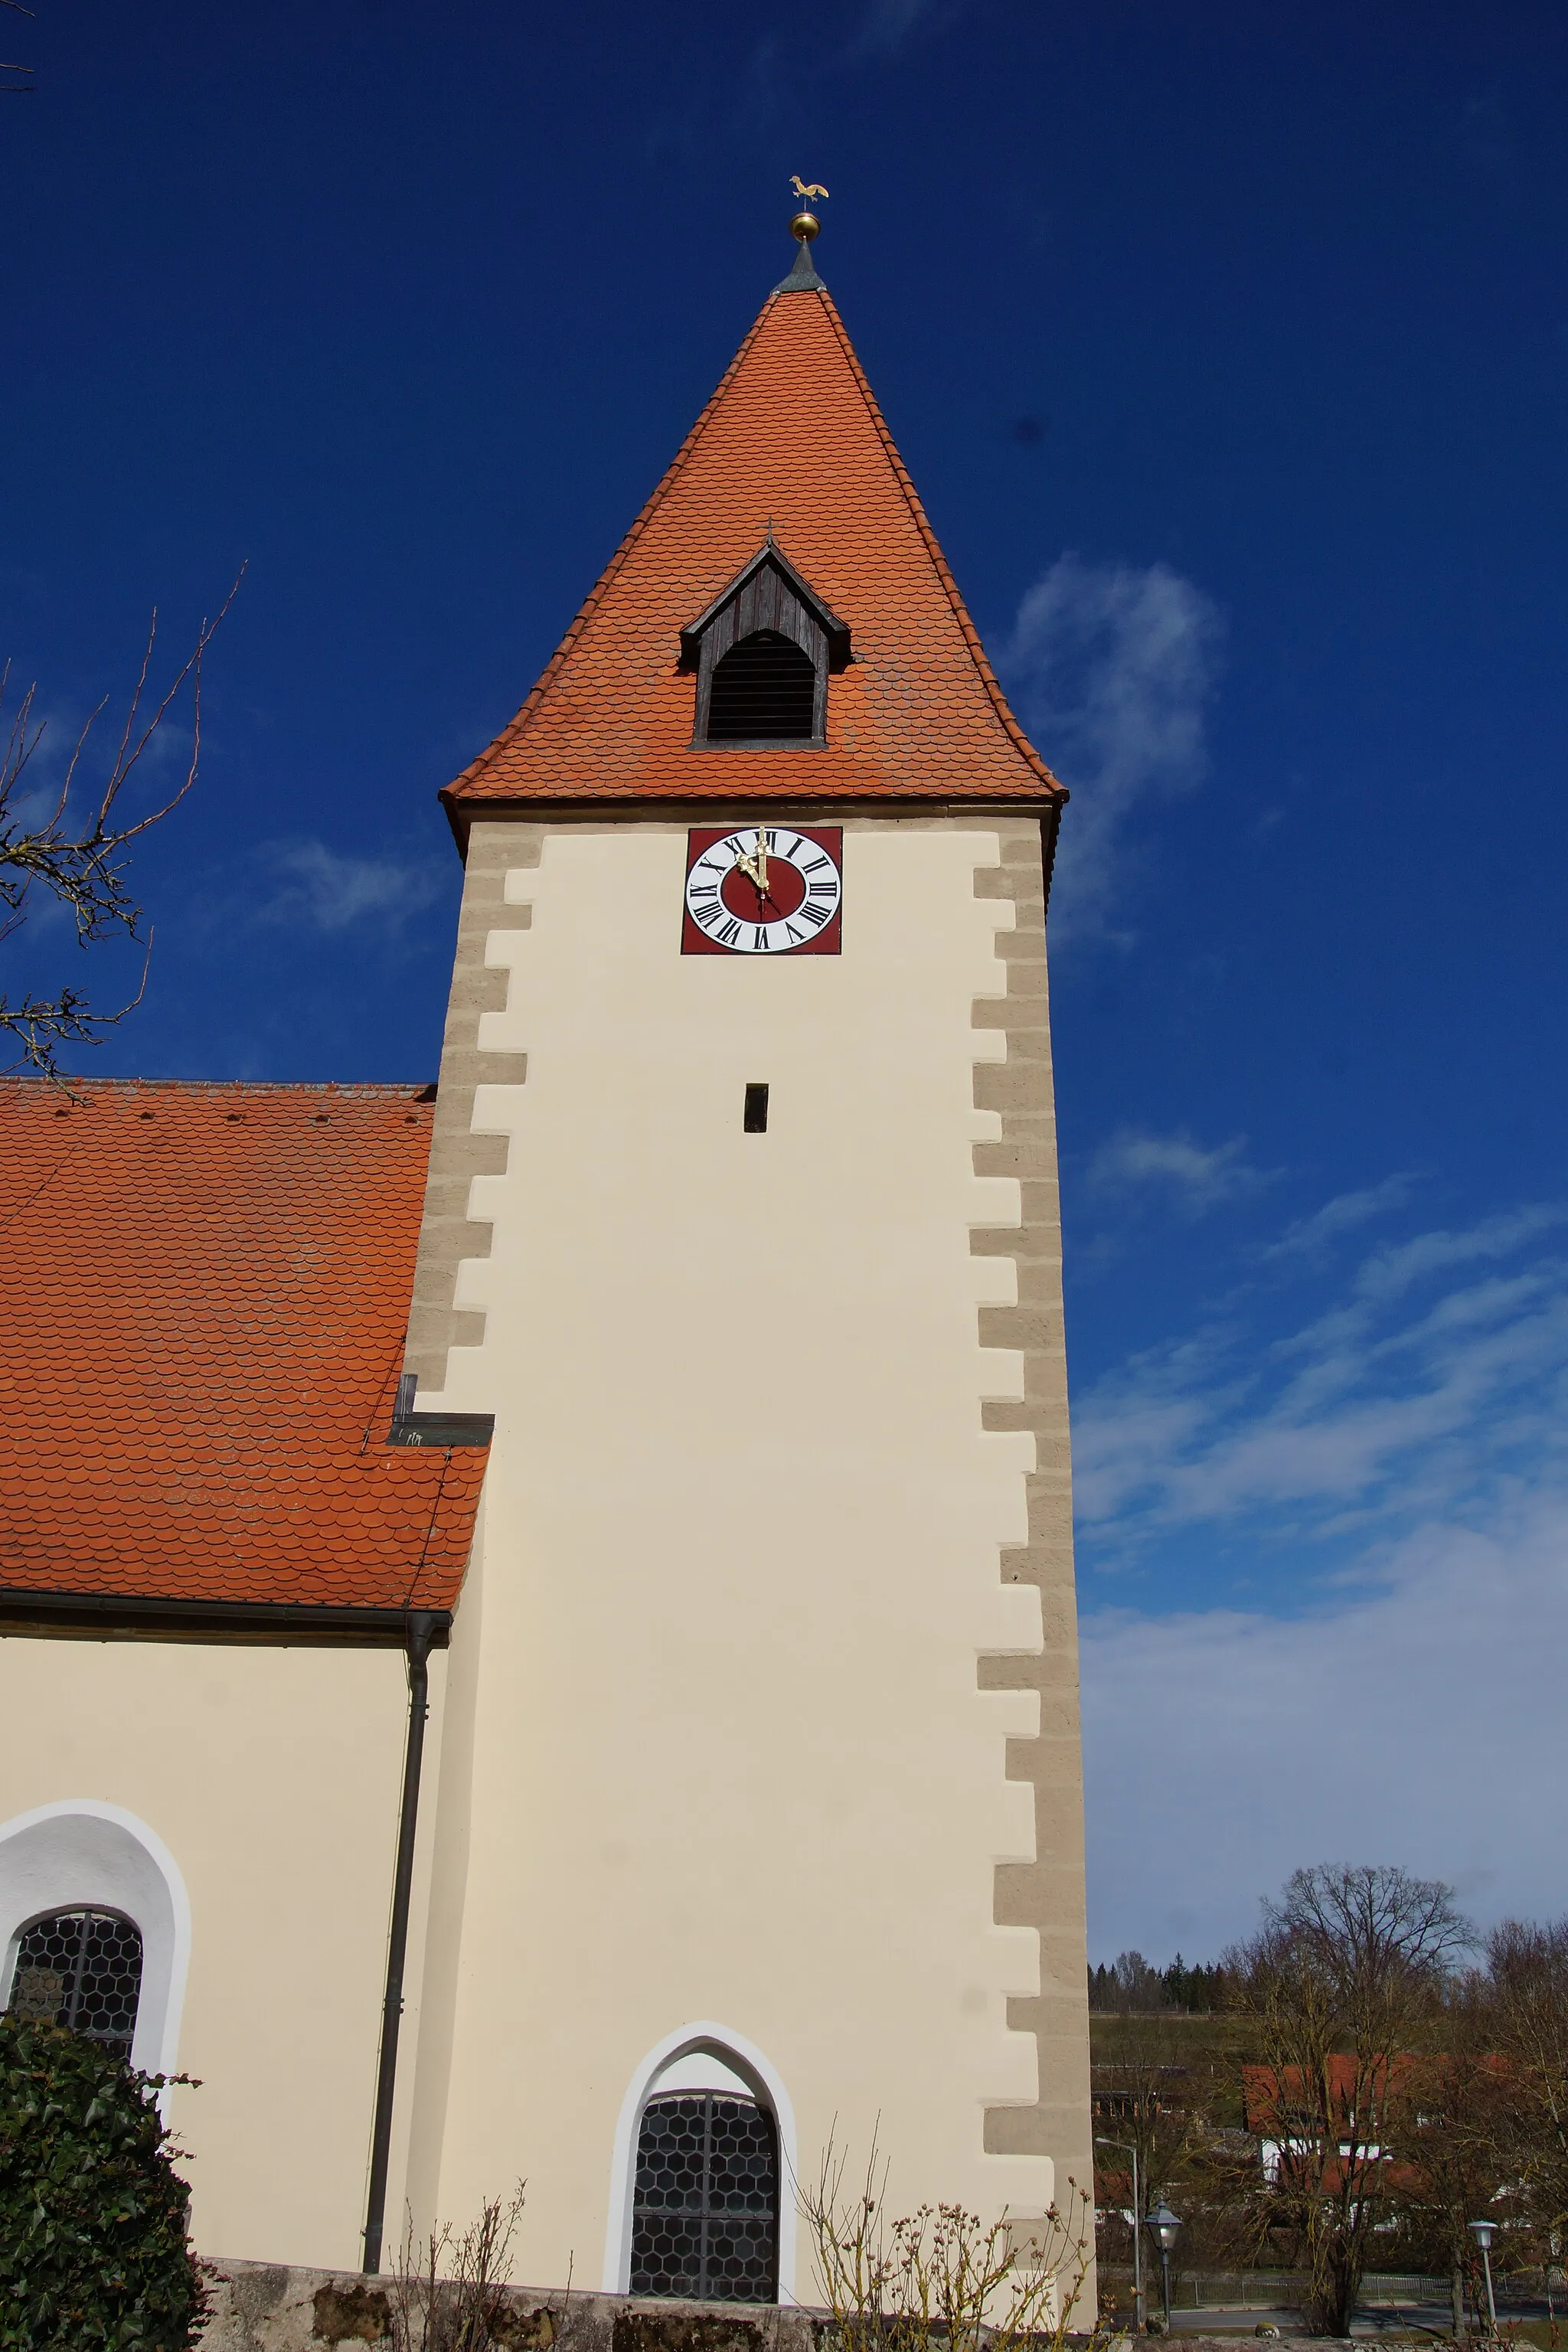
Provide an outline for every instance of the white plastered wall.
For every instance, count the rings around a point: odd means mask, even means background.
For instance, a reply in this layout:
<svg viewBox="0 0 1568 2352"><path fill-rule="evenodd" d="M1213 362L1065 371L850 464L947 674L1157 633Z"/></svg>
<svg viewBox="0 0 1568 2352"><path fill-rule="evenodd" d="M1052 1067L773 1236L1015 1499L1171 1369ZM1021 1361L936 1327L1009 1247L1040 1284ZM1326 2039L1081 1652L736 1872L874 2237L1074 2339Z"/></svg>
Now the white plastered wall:
<svg viewBox="0 0 1568 2352"><path fill-rule="evenodd" d="M146 2017L168 2021L156 2050L139 2029L137 2063L201 2078L173 2095L172 2122L191 2159L193 2238L205 2254L358 2269L407 1707L405 1664L400 1652L19 1638L0 1639L0 1962L16 1927L60 1902L101 1902L135 1918L148 1944ZM444 1656L432 1659L432 1800L437 1796ZM417 1970L405 2030L417 2032Z"/></svg>
<svg viewBox="0 0 1568 2352"><path fill-rule="evenodd" d="M1006 2028L1006 1999L1037 1990L1036 1936L994 1924L994 1866L1034 1858L1030 1790L1005 1778L1005 1738L1037 1730L1036 1697L975 1687L980 1656L1039 1647L1037 1594L999 1580L999 1549L1024 1541L1032 1437L982 1429L981 1400L1020 1394L1020 1360L979 1347L976 1305L1013 1299L1012 1261L970 1255L970 1230L1017 1222L1017 1185L973 1175L972 1147L1000 1123L973 1107L973 1064L1003 1050L973 1019L973 999L1005 992L994 938L1012 907L974 897L974 871L998 856L983 821L848 824L842 955L763 960L679 954L685 827L633 821L551 827L541 863L509 875L507 899L532 905L530 928L490 934L489 958L512 969L508 1006L481 1024L480 1046L528 1055L526 1084L479 1088L474 1124L511 1137L507 1174L475 1181L470 1213L495 1221L492 1254L460 1268L457 1306L487 1311L484 1344L451 1350L446 1391L419 1402L497 1413L479 1561L483 1612L446 1794L463 1778L464 1863L434 1921L452 1994L449 2027L426 2015L415 2103L416 2210L458 2221L526 2174L521 2273L542 2284L595 2277L605 2239L618 2118L646 2054L691 2019L720 2020L773 2069L794 2103L802 2169L812 2172L831 2133L858 2158L878 2133L900 2208L931 2198L1038 2214L1054 2190L1049 2160L985 2153L984 2110L1036 2098L1034 2040ZM769 1132L742 1132L742 1091L754 1079L771 1087Z"/></svg>

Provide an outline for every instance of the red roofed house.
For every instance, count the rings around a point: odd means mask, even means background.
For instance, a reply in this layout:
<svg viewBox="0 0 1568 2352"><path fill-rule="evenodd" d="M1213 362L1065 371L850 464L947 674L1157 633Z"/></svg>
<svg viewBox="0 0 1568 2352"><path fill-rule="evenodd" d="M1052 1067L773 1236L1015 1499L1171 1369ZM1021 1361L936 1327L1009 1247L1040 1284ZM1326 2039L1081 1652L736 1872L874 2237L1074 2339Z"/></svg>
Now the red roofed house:
<svg viewBox="0 0 1568 2352"><path fill-rule="evenodd" d="M202 2078L172 2099L193 2166L196 2239L210 2253L374 2269L404 2224L458 2220L526 2175L521 2265L535 2281L765 2301L811 2294L792 2196L827 2143L889 2158L893 2197L1036 2215L1089 2170L1080 1763L1044 903L1064 794L1011 717L804 237L797 258L515 719L443 796L466 876L439 1087L15 1083L4 1099L7 1296L0 1578L0 1995Z"/></svg>

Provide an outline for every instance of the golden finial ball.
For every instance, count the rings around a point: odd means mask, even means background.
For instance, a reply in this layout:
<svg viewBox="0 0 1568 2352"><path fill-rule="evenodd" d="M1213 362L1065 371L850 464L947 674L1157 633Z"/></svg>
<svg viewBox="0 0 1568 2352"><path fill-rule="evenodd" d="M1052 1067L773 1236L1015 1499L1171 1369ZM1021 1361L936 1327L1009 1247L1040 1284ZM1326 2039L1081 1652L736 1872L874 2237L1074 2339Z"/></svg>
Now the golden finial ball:
<svg viewBox="0 0 1568 2352"><path fill-rule="evenodd" d="M808 210L802 210L795 215L789 224L791 234L803 244L806 244L816 238L819 232L820 223L816 216Z"/></svg>

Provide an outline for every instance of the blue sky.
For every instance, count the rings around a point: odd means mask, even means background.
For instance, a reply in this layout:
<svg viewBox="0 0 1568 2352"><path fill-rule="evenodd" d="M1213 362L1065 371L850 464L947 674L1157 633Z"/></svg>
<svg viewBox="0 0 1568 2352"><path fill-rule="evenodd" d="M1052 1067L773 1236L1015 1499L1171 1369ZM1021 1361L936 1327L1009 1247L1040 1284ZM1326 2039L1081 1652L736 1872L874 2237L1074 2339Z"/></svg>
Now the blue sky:
<svg viewBox="0 0 1568 2352"><path fill-rule="evenodd" d="M0 639L63 741L102 693L128 686L153 604L171 657L249 563L209 666L202 783L138 861L157 937L145 1001L90 1066L188 1076L422 1077L434 1072L458 870L431 795L510 714L786 262L787 174L831 188L818 257L995 659L1043 750L1071 785L1053 945L1086 1651L1093 1949L1213 1950L1298 1862L1388 1859L1454 1879L1478 1915L1568 1910L1557 1807L1568 1631L1568 1194L1563 1087L1568 452L1568 19L1550 5L1188 5L1161 0L854 0L809 14L480 5L111 8L100 0L46 0L6 35L37 87L0 105L11 321L0 398ZM24 964L43 975L69 941L35 925Z"/></svg>

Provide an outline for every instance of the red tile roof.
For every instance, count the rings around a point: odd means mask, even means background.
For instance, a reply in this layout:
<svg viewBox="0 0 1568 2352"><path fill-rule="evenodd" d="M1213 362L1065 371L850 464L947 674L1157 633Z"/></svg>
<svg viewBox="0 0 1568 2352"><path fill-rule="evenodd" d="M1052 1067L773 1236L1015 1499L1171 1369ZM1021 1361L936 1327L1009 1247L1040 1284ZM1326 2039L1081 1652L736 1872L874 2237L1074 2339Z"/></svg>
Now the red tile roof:
<svg viewBox="0 0 1568 2352"><path fill-rule="evenodd" d="M434 1108L415 1087L79 1082L76 1103L46 1083L20 1079L0 1086L0 1218L10 1328L0 1362L0 1589L230 1603L441 1610L455 1601L468 1557L485 1452L391 1448L384 1443L400 1369Z"/></svg>
<svg viewBox="0 0 1568 2352"><path fill-rule="evenodd" d="M491 803L665 800L976 800L1047 803L1067 797L1010 713L833 303L824 291L788 290L771 296L719 387L515 719L443 796L459 825ZM830 683L826 750L692 747L694 680L678 670L679 635L760 549L771 523L781 551L852 631L854 661Z"/></svg>

